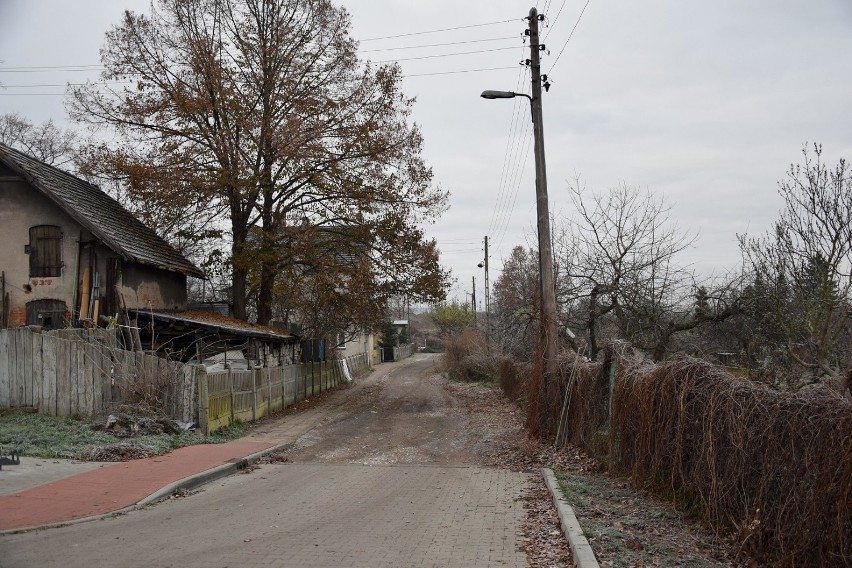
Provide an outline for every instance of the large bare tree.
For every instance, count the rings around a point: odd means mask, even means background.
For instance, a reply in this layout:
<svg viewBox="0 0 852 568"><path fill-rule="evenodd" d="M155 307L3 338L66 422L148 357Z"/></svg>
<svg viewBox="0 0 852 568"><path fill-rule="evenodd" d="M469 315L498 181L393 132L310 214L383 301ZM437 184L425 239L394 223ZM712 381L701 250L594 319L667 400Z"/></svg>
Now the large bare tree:
<svg viewBox="0 0 852 568"><path fill-rule="evenodd" d="M120 178L128 190L151 202L186 209L199 202L225 211L230 242L231 292L236 316L244 318L250 313L246 302L254 291L256 318L264 323L272 317L277 278L294 260L292 232L301 227L344 228L361 237L361 251L382 251L372 256L384 279L401 285L408 280L437 284L420 290L426 297L441 295L445 278L417 226L441 214L447 195L432 185L432 173L421 157L422 137L410 120L412 100L400 93L401 70L395 65L372 66L359 61L347 11L326 0L159 0L148 15L126 12L122 21L108 33L101 57L105 70L99 83L70 89L69 108L74 118L111 129L120 140L91 151L90 167ZM412 258L429 260L404 267Z"/></svg>

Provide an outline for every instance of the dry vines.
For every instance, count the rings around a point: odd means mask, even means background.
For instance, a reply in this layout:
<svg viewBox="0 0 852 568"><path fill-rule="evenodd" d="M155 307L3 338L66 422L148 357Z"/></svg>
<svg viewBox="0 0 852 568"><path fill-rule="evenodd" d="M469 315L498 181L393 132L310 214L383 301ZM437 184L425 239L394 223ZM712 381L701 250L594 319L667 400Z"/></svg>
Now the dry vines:
<svg viewBox="0 0 852 568"><path fill-rule="evenodd" d="M540 434L551 439L558 429L565 432L559 441L582 447L606 463L613 472L630 475L637 486L652 486L708 520L717 529L735 534L742 550L757 559L792 566L852 566L852 406L847 401L818 390L795 393L781 392L737 378L710 364L690 358L677 358L658 366L636 357L627 344L614 344L600 363L566 360L548 395L557 404L547 404L548 415L540 416L541 403L530 399L530 422L537 421ZM518 375L506 362L501 367L501 376ZM615 372L610 411L611 373ZM531 396L537 391L533 377Z"/></svg>

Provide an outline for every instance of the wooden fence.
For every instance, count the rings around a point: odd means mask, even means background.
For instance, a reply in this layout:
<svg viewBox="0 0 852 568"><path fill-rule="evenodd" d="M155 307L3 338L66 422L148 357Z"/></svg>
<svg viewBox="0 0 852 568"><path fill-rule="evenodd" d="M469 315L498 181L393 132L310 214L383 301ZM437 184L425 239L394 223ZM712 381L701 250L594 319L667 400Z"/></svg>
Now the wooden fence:
<svg viewBox="0 0 852 568"><path fill-rule="evenodd" d="M127 402L148 404L178 419L193 420L196 413L195 372L192 367L151 355L118 349L115 334L104 330L60 330L36 334L28 328L0 330L0 408L33 407L41 413L59 416L91 416L107 412L116 404Z"/></svg>
<svg viewBox="0 0 852 568"><path fill-rule="evenodd" d="M336 386L369 369L369 358L364 354L339 360L249 370L208 373L202 368L196 368L199 398L199 425L203 433L207 434L238 421L245 422L255 420Z"/></svg>

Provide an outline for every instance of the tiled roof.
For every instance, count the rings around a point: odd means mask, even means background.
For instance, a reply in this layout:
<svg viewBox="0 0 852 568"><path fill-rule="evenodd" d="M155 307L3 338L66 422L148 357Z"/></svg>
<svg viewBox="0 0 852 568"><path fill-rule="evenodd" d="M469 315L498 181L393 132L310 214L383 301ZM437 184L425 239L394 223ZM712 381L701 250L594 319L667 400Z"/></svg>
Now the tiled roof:
<svg viewBox="0 0 852 568"><path fill-rule="evenodd" d="M191 276L203 277L203 272L185 258L164 240L125 209L114 199L95 186L79 178L0 143L0 159L60 207L105 244L126 259Z"/></svg>

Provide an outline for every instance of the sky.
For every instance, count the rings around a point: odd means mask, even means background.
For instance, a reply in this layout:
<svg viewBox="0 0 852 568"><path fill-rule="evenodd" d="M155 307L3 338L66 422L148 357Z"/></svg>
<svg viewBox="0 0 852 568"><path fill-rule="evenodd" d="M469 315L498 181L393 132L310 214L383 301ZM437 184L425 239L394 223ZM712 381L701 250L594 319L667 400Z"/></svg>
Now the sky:
<svg viewBox="0 0 852 568"><path fill-rule="evenodd" d="M484 301L483 240L488 235L491 284L514 245L535 246L535 177L528 99L486 100L478 97L483 89L529 91L529 73L518 63L530 55L522 36L531 6L544 13L542 67L553 85L542 99L550 211L555 228L568 222L572 214L568 185L578 178L588 192L603 192L621 183L647 189L667 202L679 228L698 237L680 259L702 274L720 273L739 266L737 234L762 235L777 217L781 205L776 186L807 143L821 142L829 164L852 155L852 3L847 0L720 0L646 0L642 2L591 0L476 0L467 4L442 0L351 0L341 2L351 14L353 36L360 40L362 58L374 61L398 60L404 72L403 92L416 98L413 116L425 136L425 157L433 169L436 183L451 193L449 210L425 232L438 240L442 262L457 279L450 297L465 300L475 278L478 305ZM149 0L0 0L0 113L17 112L34 121L67 122L63 101L64 84L96 77L95 71L37 69L31 67L96 66L105 31L118 22L123 9L147 12Z"/></svg>

